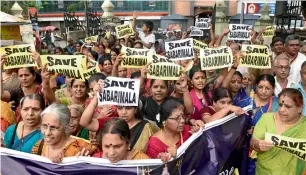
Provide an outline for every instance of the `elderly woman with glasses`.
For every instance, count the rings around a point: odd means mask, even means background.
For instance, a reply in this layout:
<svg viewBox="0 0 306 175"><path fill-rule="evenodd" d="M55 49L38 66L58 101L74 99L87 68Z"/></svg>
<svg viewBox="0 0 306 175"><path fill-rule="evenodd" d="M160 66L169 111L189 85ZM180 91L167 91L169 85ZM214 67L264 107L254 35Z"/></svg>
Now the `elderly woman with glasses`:
<svg viewBox="0 0 306 175"><path fill-rule="evenodd" d="M54 103L47 107L41 114L41 131L43 135L43 139L36 143L32 150L32 154L37 154L49 158L53 162L57 163L61 162L64 157L68 157L82 155L91 155L98 151L96 147L93 146L88 142L82 139L75 138L70 136L71 130L70 132L69 124L71 116L70 112L68 107L62 104L58 104Z"/></svg>
<svg viewBox="0 0 306 175"><path fill-rule="evenodd" d="M199 131L200 127L204 127L203 121L199 120L191 127L185 125L184 106L179 99L174 98L165 101L161 104L160 109L160 115L161 121L163 125L161 129L152 136L150 137L146 153L151 158L160 158L164 161L170 160L171 156L176 157L176 150L191 136L190 132L194 132Z"/></svg>

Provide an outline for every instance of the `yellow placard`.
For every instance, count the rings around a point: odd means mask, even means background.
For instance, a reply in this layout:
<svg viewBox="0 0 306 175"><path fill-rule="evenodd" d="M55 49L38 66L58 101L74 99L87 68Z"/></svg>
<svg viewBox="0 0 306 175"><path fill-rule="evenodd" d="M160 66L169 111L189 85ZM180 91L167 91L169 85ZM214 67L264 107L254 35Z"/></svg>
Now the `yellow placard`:
<svg viewBox="0 0 306 175"><path fill-rule="evenodd" d="M35 50L35 46L32 44L26 44L22 45L15 45L11 46L1 47L1 55L3 55L7 56L7 62L4 64L3 69L21 68L24 67L33 67L37 66L37 64L32 57L33 55L32 51L33 53Z"/></svg>
<svg viewBox="0 0 306 175"><path fill-rule="evenodd" d="M100 72L99 65L98 67L98 62L94 60L90 59L89 61L90 67L88 67L88 69L84 71L84 78L88 80L90 77L92 75L98 72Z"/></svg>
<svg viewBox="0 0 306 175"><path fill-rule="evenodd" d="M14 25L12 26L1 26L1 40L11 40L22 41L21 32L20 34L20 29L19 25Z"/></svg>
<svg viewBox="0 0 306 175"><path fill-rule="evenodd" d="M284 136L269 133L265 133L265 141L271 142L275 145L274 146L279 148L293 155L302 160L306 161L306 139L302 139L292 138Z"/></svg>
<svg viewBox="0 0 306 175"><path fill-rule="evenodd" d="M128 35L130 36L135 34L134 33L134 32L132 28L129 24L123 24L125 25L120 25L115 27L116 33L117 38L123 38Z"/></svg>
<svg viewBox="0 0 306 175"><path fill-rule="evenodd" d="M200 59L201 69L204 70L211 70L223 68L232 66L233 62L233 56L232 51L230 47L224 46L225 47L213 48L207 48L203 50L200 51Z"/></svg>
<svg viewBox="0 0 306 175"><path fill-rule="evenodd" d="M98 36L98 35L94 36L91 36L84 39L87 44L89 44L93 42L97 42Z"/></svg>
<svg viewBox="0 0 306 175"><path fill-rule="evenodd" d="M207 44L195 39L193 39L193 46L194 50L198 53L200 53L201 48L202 49L204 49L208 48L208 45Z"/></svg>
<svg viewBox="0 0 306 175"><path fill-rule="evenodd" d="M175 63L175 61L173 61L166 57L153 54L150 58L149 56L148 62L152 62L152 64L148 67L149 69L149 73L147 74L147 78L153 79L168 80L178 80L182 74L184 69L183 67Z"/></svg>
<svg viewBox="0 0 306 175"><path fill-rule="evenodd" d="M263 69L269 69L271 68L270 53L268 47L263 45L242 45L242 51L245 52L245 56L244 57L240 59L240 66L245 67Z"/></svg>
<svg viewBox="0 0 306 175"><path fill-rule="evenodd" d="M264 32L263 34L262 32L262 36L265 37L273 37L275 32L274 29L274 27L272 26L267 26Z"/></svg>
<svg viewBox="0 0 306 175"><path fill-rule="evenodd" d="M121 67L130 68L141 68L146 65L148 61L148 57L150 57L153 53L151 50L147 49L136 49L123 46L121 50L121 52L123 55L123 59L121 63Z"/></svg>
<svg viewBox="0 0 306 175"><path fill-rule="evenodd" d="M41 55L41 60L43 65L47 64L48 66L48 71L57 73L65 75L75 79L79 79L80 80L85 81L84 74L84 69L86 66L86 59L85 55Z"/></svg>

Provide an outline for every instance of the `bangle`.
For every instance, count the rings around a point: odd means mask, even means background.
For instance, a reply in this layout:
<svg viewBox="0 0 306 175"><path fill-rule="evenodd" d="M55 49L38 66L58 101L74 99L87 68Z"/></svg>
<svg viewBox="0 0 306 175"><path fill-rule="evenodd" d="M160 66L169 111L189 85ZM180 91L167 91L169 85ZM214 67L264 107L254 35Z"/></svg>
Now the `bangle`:
<svg viewBox="0 0 306 175"><path fill-rule="evenodd" d="M252 145L253 150L256 150L254 151L259 152L255 147L256 141L254 141Z"/></svg>
<svg viewBox="0 0 306 175"><path fill-rule="evenodd" d="M237 70L237 67L233 66L230 68Z"/></svg>

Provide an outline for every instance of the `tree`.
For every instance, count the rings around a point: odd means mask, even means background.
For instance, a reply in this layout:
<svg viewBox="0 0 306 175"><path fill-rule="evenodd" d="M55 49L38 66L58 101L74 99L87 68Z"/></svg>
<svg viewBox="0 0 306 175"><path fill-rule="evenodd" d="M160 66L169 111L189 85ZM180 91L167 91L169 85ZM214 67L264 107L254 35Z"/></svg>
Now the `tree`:
<svg viewBox="0 0 306 175"><path fill-rule="evenodd" d="M29 1L25 0L27 1L18 1L18 3L23 10L23 14L27 14L28 12L28 8L31 7L37 7L35 8L40 9L42 6L38 3L35 2L37 1ZM1 1L1 11L6 13L11 14L11 9L15 2L16 1Z"/></svg>

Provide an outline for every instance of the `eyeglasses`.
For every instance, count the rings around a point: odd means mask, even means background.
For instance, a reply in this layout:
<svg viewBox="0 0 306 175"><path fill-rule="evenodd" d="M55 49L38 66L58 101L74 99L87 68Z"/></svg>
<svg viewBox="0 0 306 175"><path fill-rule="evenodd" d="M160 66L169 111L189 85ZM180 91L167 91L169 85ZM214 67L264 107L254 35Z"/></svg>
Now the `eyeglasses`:
<svg viewBox="0 0 306 175"><path fill-rule="evenodd" d="M170 117L167 119L175 120L177 122L181 122L179 121L184 120L185 122L185 118L184 114L182 114L176 117L171 117L170 119Z"/></svg>
<svg viewBox="0 0 306 175"><path fill-rule="evenodd" d="M58 127L53 126L49 126L45 124L42 124L41 126L41 130L44 131L45 131L49 129L49 131L53 133L54 132L56 132L62 130Z"/></svg>
<svg viewBox="0 0 306 175"><path fill-rule="evenodd" d="M280 71L284 69L285 70L289 70L290 67L288 66L275 66L279 71L280 69Z"/></svg>

